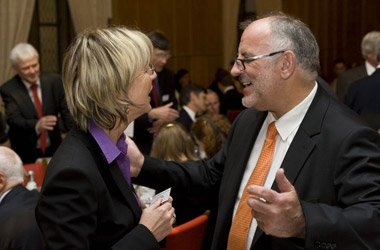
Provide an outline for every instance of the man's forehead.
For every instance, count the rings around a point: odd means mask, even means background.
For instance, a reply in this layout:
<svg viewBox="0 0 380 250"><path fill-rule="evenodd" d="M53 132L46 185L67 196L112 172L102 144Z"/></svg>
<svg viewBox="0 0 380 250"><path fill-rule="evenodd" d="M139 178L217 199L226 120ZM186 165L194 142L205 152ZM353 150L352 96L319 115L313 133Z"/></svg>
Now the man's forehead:
<svg viewBox="0 0 380 250"><path fill-rule="evenodd" d="M242 35L239 47L238 53L244 56L250 56L257 55L258 51L263 50L269 48L270 28L269 23L267 19L263 19L256 21L252 22L244 31Z"/></svg>

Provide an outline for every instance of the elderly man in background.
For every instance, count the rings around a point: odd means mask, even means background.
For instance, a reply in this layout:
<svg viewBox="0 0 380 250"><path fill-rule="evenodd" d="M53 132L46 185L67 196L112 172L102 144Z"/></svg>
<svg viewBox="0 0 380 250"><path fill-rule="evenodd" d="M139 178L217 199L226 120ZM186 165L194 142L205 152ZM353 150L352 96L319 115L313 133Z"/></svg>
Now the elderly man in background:
<svg viewBox="0 0 380 250"><path fill-rule="evenodd" d="M42 238L35 219L34 211L40 194L36 191L30 191L23 187L24 177L24 171L23 164L19 156L12 150L6 147L0 146L0 233L0 249L37 250L42 250Z"/></svg>
<svg viewBox="0 0 380 250"><path fill-rule="evenodd" d="M62 118L64 130L71 129L73 122L67 107L63 90L62 81L59 75L52 73L40 73L39 54L32 45L24 43L20 43L13 48L10 55L10 60L13 68L17 74L11 79L1 86L0 91L2 97L5 105L6 116L6 120L9 126L9 136L12 147L25 163L35 162L38 157L51 157L61 142L61 132L58 123L58 116Z"/></svg>

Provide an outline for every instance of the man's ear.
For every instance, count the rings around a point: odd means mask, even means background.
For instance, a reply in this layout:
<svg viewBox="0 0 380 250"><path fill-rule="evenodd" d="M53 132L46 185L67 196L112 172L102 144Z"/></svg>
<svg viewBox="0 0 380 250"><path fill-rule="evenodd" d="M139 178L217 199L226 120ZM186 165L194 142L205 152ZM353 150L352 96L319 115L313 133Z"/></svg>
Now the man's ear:
<svg viewBox="0 0 380 250"><path fill-rule="evenodd" d="M296 68L296 57L294 53L292 51L288 50L283 53L280 67L281 73L281 77L285 80L289 79L293 74Z"/></svg>
<svg viewBox="0 0 380 250"><path fill-rule="evenodd" d="M1 193L6 185L7 181L7 179L4 173L2 172L0 172L0 191Z"/></svg>

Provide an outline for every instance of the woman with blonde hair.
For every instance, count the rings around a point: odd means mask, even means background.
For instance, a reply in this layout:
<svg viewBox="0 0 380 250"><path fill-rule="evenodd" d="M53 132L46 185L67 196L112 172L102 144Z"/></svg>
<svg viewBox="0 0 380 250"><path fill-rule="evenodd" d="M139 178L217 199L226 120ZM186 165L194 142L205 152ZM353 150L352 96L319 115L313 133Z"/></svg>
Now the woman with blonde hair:
<svg viewBox="0 0 380 250"><path fill-rule="evenodd" d="M63 84L69 109L77 125L65 138L48 165L39 201L36 210L36 217L47 249L160 249L159 242L171 232L175 217L171 198L163 204L161 197L148 208L142 209L131 184L130 162L127 153L128 147L124 131L131 122L151 109L149 94L152 88L152 82L157 76L151 64L153 49L150 39L141 32L121 27L109 28L88 30L78 35L65 56L63 63Z"/></svg>
<svg viewBox="0 0 380 250"><path fill-rule="evenodd" d="M157 134L152 147L151 156L153 157L162 159L170 161L175 161L184 162L190 160L197 160L199 159L196 154L196 146L191 136L184 127L183 125L177 122L170 122L162 125Z"/></svg>

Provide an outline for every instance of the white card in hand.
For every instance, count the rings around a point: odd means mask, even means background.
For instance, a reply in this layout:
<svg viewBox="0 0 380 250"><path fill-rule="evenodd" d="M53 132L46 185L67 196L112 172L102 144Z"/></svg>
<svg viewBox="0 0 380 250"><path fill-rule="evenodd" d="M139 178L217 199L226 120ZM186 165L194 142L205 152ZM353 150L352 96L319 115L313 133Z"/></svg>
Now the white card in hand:
<svg viewBox="0 0 380 250"><path fill-rule="evenodd" d="M169 188L159 193L152 197L151 203L150 204L156 203L157 199L162 198L161 204L162 203L166 202L169 198L171 190L171 188Z"/></svg>

